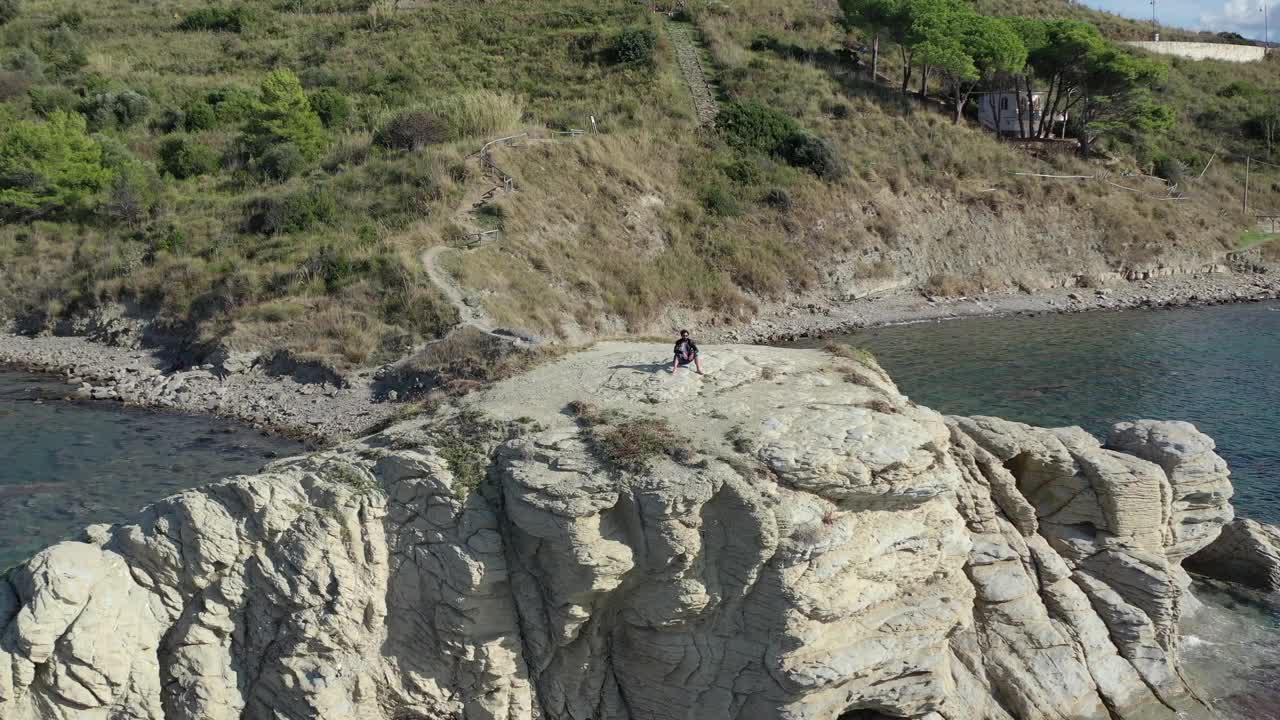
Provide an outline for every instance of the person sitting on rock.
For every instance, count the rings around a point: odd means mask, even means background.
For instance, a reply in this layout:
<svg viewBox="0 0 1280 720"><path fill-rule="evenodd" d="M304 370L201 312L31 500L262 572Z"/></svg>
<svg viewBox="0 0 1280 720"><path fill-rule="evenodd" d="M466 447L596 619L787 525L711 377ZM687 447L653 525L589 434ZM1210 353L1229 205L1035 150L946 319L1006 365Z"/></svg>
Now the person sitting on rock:
<svg viewBox="0 0 1280 720"><path fill-rule="evenodd" d="M674 351L674 360L671 373L675 373L678 368L693 364L698 374L704 374L701 368L698 348L691 338L688 330L681 330L680 337L675 344Z"/></svg>

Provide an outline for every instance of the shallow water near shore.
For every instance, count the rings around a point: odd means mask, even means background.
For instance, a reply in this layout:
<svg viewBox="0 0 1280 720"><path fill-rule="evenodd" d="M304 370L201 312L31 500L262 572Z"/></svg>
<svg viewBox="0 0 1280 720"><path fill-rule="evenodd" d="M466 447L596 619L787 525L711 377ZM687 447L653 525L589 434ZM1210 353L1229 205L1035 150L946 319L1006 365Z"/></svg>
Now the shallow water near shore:
<svg viewBox="0 0 1280 720"><path fill-rule="evenodd" d="M1238 514L1280 525L1280 302L1161 311L1133 311L1026 318L990 318L872 329L836 338L836 342L871 350L903 391L920 403L949 414L996 416L1042 426L1080 425L1102 438L1114 422L1145 418L1187 420L1211 436L1231 468ZM1205 608L1184 621L1186 675L1213 710L1182 712L1182 719L1280 720L1280 598L1254 598L1204 586L1196 586ZM1169 717L1164 708L1154 708L1150 717ZM820 346L823 342L811 341L797 346Z"/></svg>
<svg viewBox="0 0 1280 720"><path fill-rule="evenodd" d="M40 376L0 370L0 518L0 570L23 560L49 544L75 536L85 525L128 521L146 505L183 490L232 475L254 471L273 458L301 452L301 443L267 435L222 419L127 408L113 403L75 403L61 400L72 388Z"/></svg>

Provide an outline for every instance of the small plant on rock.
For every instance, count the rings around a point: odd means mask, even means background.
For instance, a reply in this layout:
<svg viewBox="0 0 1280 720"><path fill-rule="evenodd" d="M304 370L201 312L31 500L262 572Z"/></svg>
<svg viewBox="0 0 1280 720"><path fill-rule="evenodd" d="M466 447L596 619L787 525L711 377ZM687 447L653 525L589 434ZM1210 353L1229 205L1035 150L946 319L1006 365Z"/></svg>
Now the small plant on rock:
<svg viewBox="0 0 1280 720"><path fill-rule="evenodd" d="M372 477L350 465L335 463L324 467L324 476L330 480L350 487L358 494L367 494L377 491L379 487L377 482Z"/></svg>
<svg viewBox="0 0 1280 720"><path fill-rule="evenodd" d="M450 434L440 439L437 449L442 458L446 461L454 477L453 490L458 499L464 499L477 489L486 477L486 469L488 458L476 442L467 440L456 435Z"/></svg>
<svg viewBox="0 0 1280 720"><path fill-rule="evenodd" d="M597 454L612 467L629 472L642 472L655 458L665 455L680 463L687 463L692 460L693 452L687 441L674 430L665 418L651 417L627 417L615 410L604 410L584 401L575 401L566 408L586 431L588 443Z"/></svg>

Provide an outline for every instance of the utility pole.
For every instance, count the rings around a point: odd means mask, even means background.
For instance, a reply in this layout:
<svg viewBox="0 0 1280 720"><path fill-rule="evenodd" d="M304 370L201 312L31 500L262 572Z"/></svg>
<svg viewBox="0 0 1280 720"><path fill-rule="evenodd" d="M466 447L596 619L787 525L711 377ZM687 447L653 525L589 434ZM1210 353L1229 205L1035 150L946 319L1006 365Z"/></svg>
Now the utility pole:
<svg viewBox="0 0 1280 720"><path fill-rule="evenodd" d="M1153 40L1159 42L1159 29L1157 18L1157 5L1156 0L1151 0L1152 10Z"/></svg>
<svg viewBox="0 0 1280 720"><path fill-rule="evenodd" d="M1250 181L1251 157L1247 157L1246 170L1246 177L1243 201L1243 212L1247 214L1248 210L1249 185Z"/></svg>
<svg viewBox="0 0 1280 720"><path fill-rule="evenodd" d="M1263 0L1262 7L1261 9L1264 16L1264 56L1269 53L1269 4L1268 0Z"/></svg>

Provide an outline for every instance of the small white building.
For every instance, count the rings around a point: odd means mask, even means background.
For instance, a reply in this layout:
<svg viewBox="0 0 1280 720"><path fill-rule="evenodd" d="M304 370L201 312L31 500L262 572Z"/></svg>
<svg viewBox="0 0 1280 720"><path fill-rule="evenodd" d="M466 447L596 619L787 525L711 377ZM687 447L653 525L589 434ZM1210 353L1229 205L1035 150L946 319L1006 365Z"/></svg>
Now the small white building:
<svg viewBox="0 0 1280 720"><path fill-rule="evenodd" d="M1006 92L982 93L979 103L979 119L983 126L991 130L999 130L1000 134L1023 138L1031 137L1040 125L1043 114L1043 104L1046 98L1046 93L1033 93L1029 103L1026 93ZM1068 119L1067 113L1059 113L1053 120L1048 133L1048 137L1061 137Z"/></svg>

